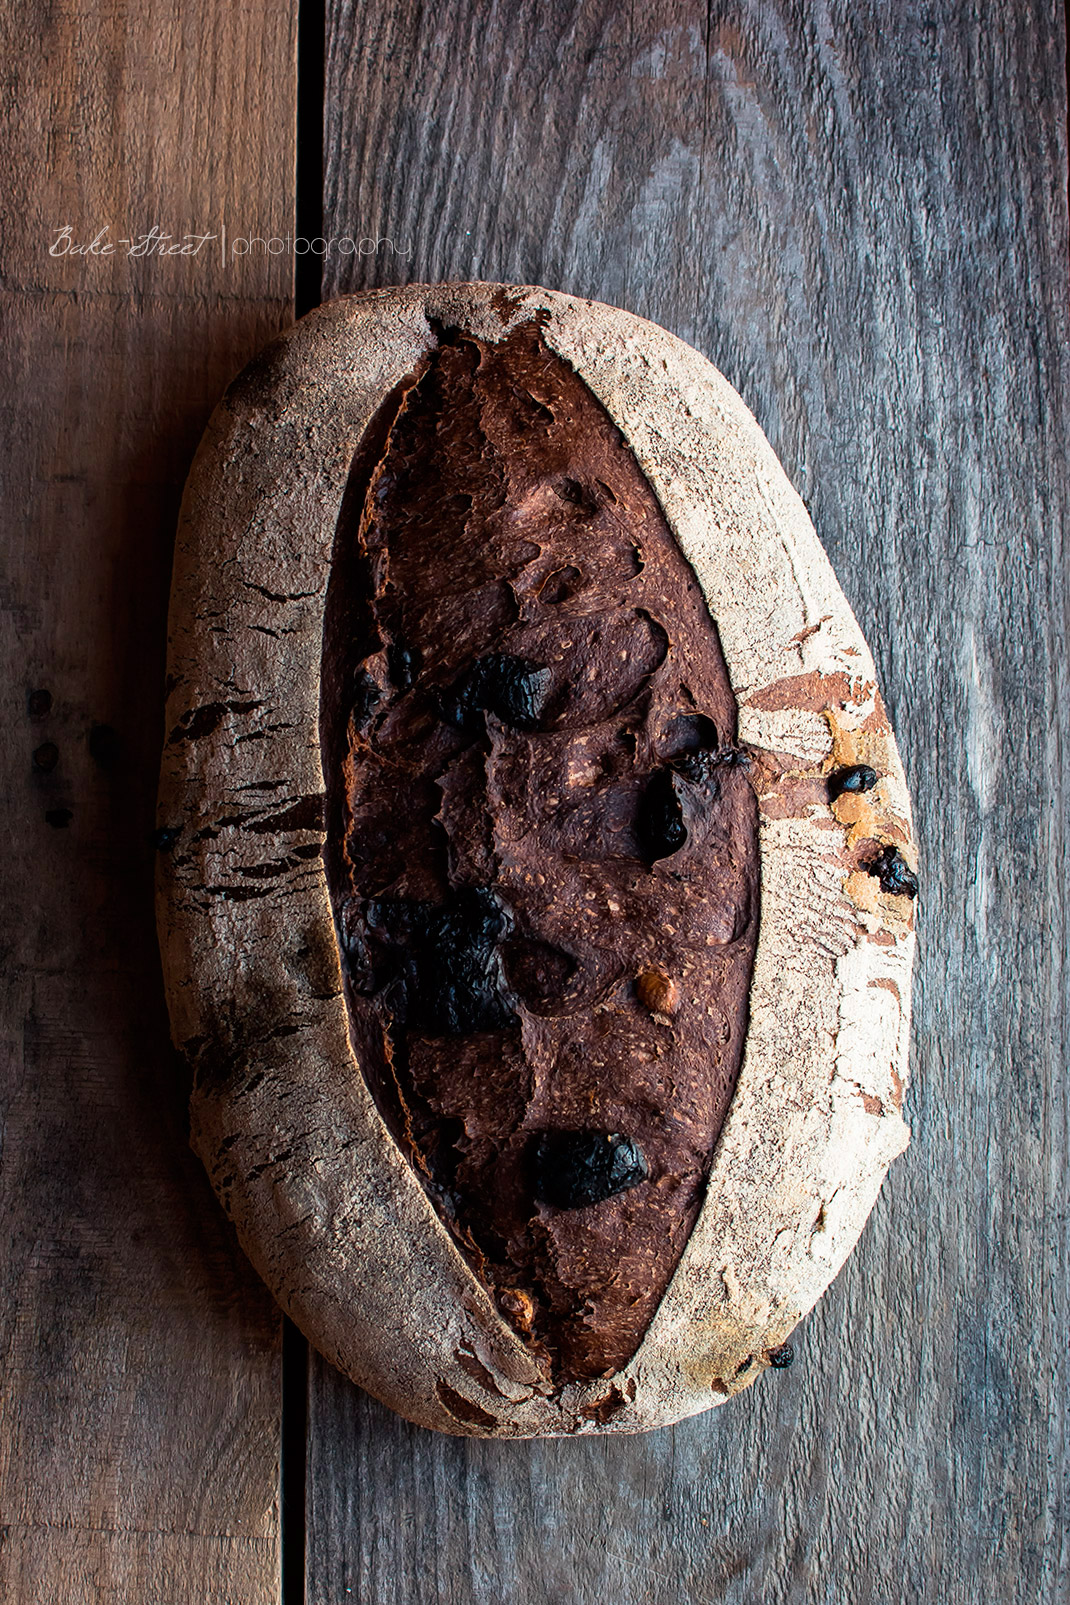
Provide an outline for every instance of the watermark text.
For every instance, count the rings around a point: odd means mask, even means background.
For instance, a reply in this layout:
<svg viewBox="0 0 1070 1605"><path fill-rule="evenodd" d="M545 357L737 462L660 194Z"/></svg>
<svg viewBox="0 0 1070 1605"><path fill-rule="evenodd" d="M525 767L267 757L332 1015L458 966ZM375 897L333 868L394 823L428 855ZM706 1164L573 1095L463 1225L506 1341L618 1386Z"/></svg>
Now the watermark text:
<svg viewBox="0 0 1070 1605"><path fill-rule="evenodd" d="M105 224L93 233L78 237L72 224L53 227L48 252L52 257L99 258L116 256L139 257L196 257L209 245L218 250L221 262L253 256L314 256L322 258L356 256L365 257L386 253L405 258L411 254L411 244L380 235L319 237L233 234L223 225L215 232L171 234L155 223L145 232L113 238L111 224Z"/></svg>

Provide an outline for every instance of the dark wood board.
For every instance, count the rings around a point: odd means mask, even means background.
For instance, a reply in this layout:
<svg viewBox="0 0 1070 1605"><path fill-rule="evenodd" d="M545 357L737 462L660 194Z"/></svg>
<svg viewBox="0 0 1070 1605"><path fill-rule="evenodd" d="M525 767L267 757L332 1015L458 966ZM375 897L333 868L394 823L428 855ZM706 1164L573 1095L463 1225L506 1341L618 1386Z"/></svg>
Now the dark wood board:
<svg viewBox="0 0 1070 1605"><path fill-rule="evenodd" d="M153 0L133 10L89 3L59 8L20 0L0 20L5 178L0 206L4 370L0 427L6 488L0 614L4 651L2 1036L0 1318L0 1600L17 1605L269 1605L279 1594L280 1318L241 1254L187 1142L184 1076L170 1049L153 920L154 813L162 723L167 594L178 497L195 443L228 378L292 316L292 262L263 255L243 261L223 250L220 234L288 232L292 225L296 5L278 0L249 12L203 0L179 8ZM216 234L195 256L130 255L117 243L153 228L170 235ZM112 254L49 254L69 224L71 244L113 243Z"/></svg>
<svg viewBox="0 0 1070 1605"><path fill-rule="evenodd" d="M1067 160L1064 13L1052 4L683 4L622 8L604 4L328 5L324 234L365 244L327 257L324 295L405 281L474 278L539 283L618 304L668 326L717 362L753 409L806 502L877 658L916 799L924 885L909 1115L914 1133L845 1272L797 1334L798 1362L722 1408L669 1430L633 1438L499 1445L439 1437L403 1424L314 1360L309 1381L308 1572L309 1605L659 1604L682 1601L810 1605L1068 1601L1066 1081L1066 694Z"/></svg>

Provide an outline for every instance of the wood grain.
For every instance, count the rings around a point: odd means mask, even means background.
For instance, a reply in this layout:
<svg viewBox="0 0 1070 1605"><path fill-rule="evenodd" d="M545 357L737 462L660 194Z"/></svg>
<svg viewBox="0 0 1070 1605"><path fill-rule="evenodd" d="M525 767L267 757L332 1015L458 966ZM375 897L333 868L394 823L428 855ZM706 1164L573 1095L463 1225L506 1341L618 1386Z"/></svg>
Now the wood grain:
<svg viewBox="0 0 1070 1605"><path fill-rule="evenodd" d="M387 283L474 277L538 283L619 304L664 324L712 357L753 408L805 500L878 660L915 798L925 874L909 1155L897 1165L849 1267L796 1338L800 1361L716 1412L637 1439L502 1445L440 1438L403 1424L314 1361L309 1412L309 1603L704 1602L835 1605L1070 1599L1067 1540L1066 1021L1066 573L1063 565L1067 375L1066 93L1063 10L1049 4L822 5L660 3L623 13L605 3L357 7L330 5L324 233L365 244L326 259L325 295Z"/></svg>
<svg viewBox="0 0 1070 1605"><path fill-rule="evenodd" d="M21 0L0 22L6 181L0 208L4 374L1 431L8 486L0 604L5 652L3 790L7 848L4 867L2 1267L0 1481L0 1598L20 1604L263 1605L278 1598L279 1318L238 1250L186 1141L184 1076L169 1047L153 921L154 809L161 735L167 592L175 515L188 460L211 407L233 372L291 316L291 259L229 257L219 234L288 232L292 213L295 4L276 0L252 14L202 1L181 7L155 0L135 12L89 1L61 9ZM216 234L195 256L48 254L65 225L74 244L135 239L156 225L162 234Z"/></svg>

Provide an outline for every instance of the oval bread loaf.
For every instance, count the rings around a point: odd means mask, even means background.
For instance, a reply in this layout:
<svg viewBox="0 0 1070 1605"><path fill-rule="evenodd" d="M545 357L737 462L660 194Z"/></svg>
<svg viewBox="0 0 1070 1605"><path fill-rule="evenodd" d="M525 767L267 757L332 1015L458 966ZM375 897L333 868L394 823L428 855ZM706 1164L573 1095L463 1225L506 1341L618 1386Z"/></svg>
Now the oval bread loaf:
<svg viewBox="0 0 1070 1605"><path fill-rule="evenodd" d="M867 649L803 508L744 404L706 359L656 325L606 306L531 287L447 283L350 296L311 312L241 374L211 418L182 505L171 607L167 723L160 800L159 923L173 1035L194 1066L193 1142L259 1273L313 1343L353 1379L414 1422L452 1433L517 1437L650 1429L712 1406L755 1380L834 1276L859 1234L890 1161L902 1150L916 862L905 783Z"/></svg>

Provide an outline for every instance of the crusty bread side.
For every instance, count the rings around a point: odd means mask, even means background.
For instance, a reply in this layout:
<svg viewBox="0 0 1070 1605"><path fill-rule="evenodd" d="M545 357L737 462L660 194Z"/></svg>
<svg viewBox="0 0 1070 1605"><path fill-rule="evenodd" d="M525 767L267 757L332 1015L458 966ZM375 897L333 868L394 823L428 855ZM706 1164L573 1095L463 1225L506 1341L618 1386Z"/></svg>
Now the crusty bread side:
<svg viewBox="0 0 1070 1605"><path fill-rule="evenodd" d="M233 385L213 416L192 467L181 511L171 605L167 721L158 824L180 834L158 869L159 924L173 1034L196 1068L192 1138L252 1260L283 1306L331 1361L410 1420L451 1433L515 1436L645 1430L700 1411L747 1386L832 1279L858 1237L889 1164L908 1142L900 1111L906 1076L913 907L858 866L860 841L894 842L913 865L909 799L867 648L804 509L749 411L703 356L655 325L613 308L532 287L455 284L376 291L319 307L269 348ZM711 606L740 708L740 739L751 747L760 811L761 921L743 1071L716 1151L702 1214L635 1358L613 1378L554 1388L459 1253L367 1092L350 1043L334 927L321 857L324 782L318 738L323 611L337 519L351 459L375 408L436 342L431 320L495 340L540 314L545 342L578 371L628 439ZM873 791L828 802L820 776L862 761L883 777Z"/></svg>

